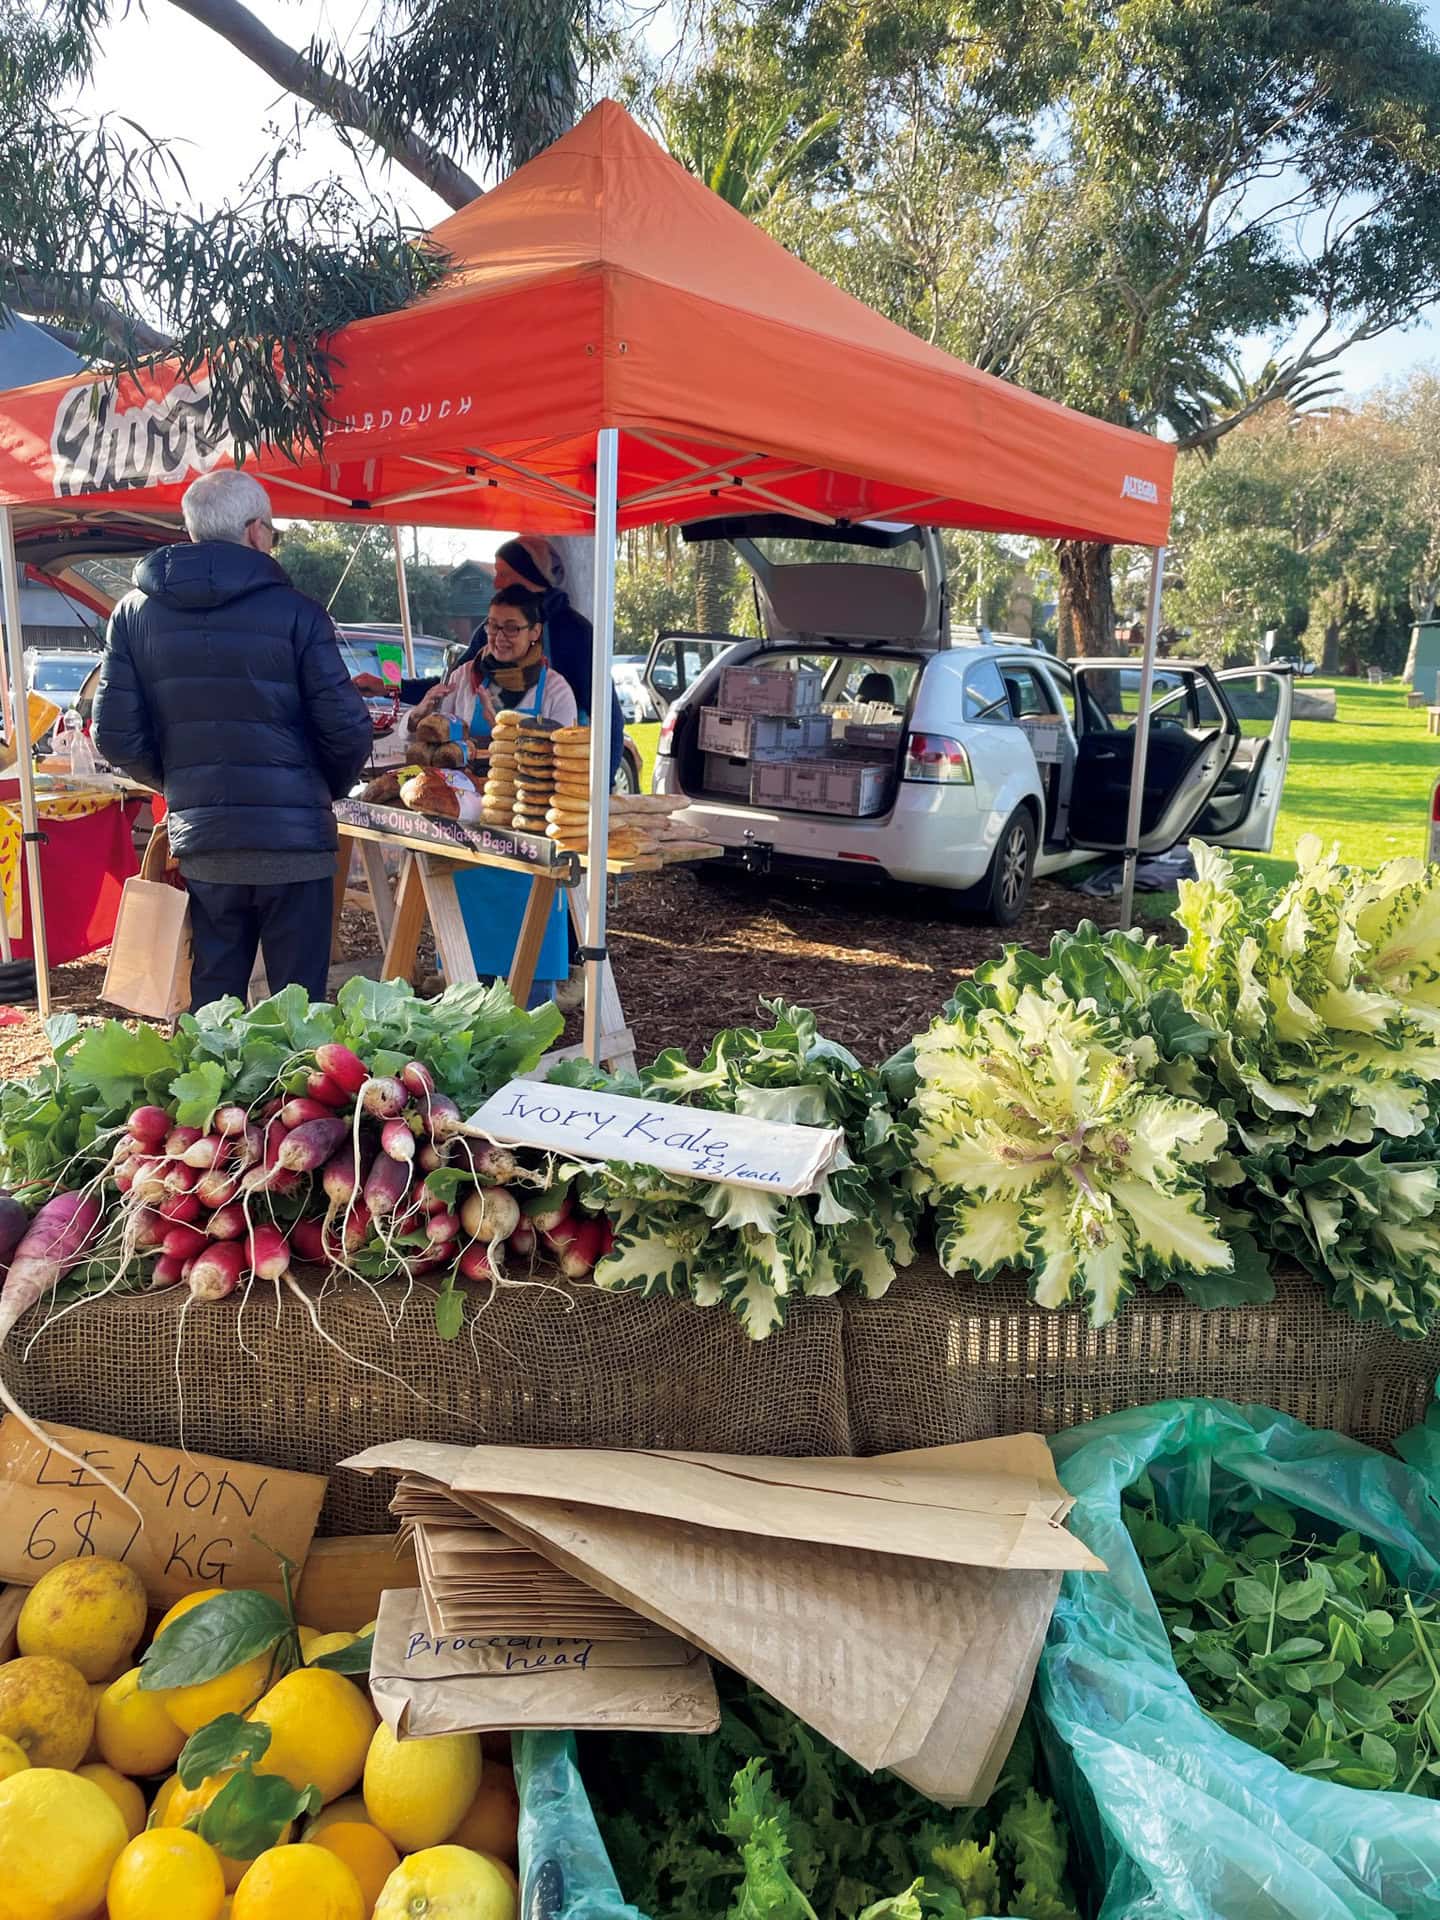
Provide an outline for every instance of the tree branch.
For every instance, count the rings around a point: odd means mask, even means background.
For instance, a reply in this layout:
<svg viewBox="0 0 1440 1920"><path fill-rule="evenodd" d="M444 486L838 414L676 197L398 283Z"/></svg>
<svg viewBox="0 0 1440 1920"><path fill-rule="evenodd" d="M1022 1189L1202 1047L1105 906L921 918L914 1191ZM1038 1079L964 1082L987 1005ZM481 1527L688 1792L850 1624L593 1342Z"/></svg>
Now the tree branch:
<svg viewBox="0 0 1440 1920"><path fill-rule="evenodd" d="M141 320L131 317L109 300L79 288L73 280L59 275L44 276L12 271L3 275L13 306L38 318L58 321L73 329L85 324L103 336L106 343L124 355L163 353L171 346L170 338Z"/></svg>
<svg viewBox="0 0 1440 1920"><path fill-rule="evenodd" d="M484 189L448 156L412 132L397 138L382 130L379 114L363 92L337 77L278 38L238 0L170 0L172 4L220 35L288 92L304 100L341 125L361 135L426 186L452 208L459 209L482 195Z"/></svg>

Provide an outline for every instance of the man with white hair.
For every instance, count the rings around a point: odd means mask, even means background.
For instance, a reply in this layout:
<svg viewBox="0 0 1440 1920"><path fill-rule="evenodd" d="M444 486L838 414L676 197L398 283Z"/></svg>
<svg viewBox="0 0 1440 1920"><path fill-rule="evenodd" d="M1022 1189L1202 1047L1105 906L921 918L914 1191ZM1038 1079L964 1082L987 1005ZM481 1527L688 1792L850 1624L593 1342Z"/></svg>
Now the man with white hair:
<svg viewBox="0 0 1440 1920"><path fill-rule="evenodd" d="M295 590L273 555L277 540L268 494L253 475L223 468L195 480L181 500L188 541L146 554L134 571L135 589L114 608L94 711L94 737L106 759L166 798L170 842L190 894L193 1008L230 994L243 1000L259 946L271 991L298 981L316 1001L326 997L337 836L331 801L347 793L369 756L373 734L366 706L345 671L332 621L322 606Z"/></svg>

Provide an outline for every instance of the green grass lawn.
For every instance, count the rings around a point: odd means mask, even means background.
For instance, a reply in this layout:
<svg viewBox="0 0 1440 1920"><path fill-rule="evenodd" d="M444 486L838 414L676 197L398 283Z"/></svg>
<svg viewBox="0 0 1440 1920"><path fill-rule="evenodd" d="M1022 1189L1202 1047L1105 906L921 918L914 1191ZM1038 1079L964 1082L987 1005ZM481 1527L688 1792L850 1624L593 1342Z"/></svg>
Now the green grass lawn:
<svg viewBox="0 0 1440 1920"><path fill-rule="evenodd" d="M651 792L651 782L660 730L658 723L628 724L625 730L627 735L640 750L642 761L642 773L640 791L645 794Z"/></svg>

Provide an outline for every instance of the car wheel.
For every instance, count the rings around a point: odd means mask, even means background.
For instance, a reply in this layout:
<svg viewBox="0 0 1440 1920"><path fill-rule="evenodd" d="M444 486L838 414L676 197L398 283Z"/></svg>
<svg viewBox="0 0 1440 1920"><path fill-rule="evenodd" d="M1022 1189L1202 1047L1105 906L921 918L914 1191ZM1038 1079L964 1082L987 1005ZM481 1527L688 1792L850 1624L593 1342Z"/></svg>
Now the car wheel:
<svg viewBox="0 0 1440 1920"><path fill-rule="evenodd" d="M1019 920L1028 905L1036 853L1036 837L1033 818L1028 809L1021 806L1009 817L1002 831L985 881L973 891L973 904L993 925L1008 926Z"/></svg>
<svg viewBox="0 0 1440 1920"><path fill-rule="evenodd" d="M617 770L612 789L615 793L626 795L636 795L641 790L637 766L628 754L624 754Z"/></svg>

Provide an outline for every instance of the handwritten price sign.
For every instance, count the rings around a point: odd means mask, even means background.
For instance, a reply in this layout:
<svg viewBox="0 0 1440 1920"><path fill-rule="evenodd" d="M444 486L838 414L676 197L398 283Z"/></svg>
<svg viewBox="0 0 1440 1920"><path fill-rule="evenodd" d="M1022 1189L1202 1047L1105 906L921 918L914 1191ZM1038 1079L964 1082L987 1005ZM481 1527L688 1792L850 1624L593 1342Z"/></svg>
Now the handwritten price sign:
<svg viewBox="0 0 1440 1920"><path fill-rule="evenodd" d="M281 1588L277 1552L300 1564L308 1551L326 1486L325 1478L198 1455L59 1426L50 1429L56 1439L97 1469L88 1474L41 1443L11 1416L0 1422L0 1580L30 1586L52 1567L70 1559L97 1556L121 1559L141 1575L151 1602L166 1604L202 1587L252 1587L279 1595ZM120 1487L144 1514L144 1525L112 1490Z"/></svg>

